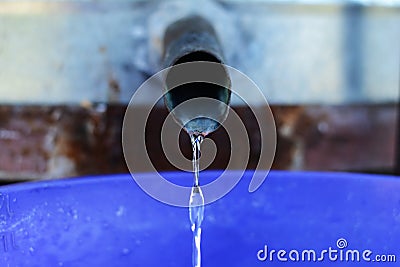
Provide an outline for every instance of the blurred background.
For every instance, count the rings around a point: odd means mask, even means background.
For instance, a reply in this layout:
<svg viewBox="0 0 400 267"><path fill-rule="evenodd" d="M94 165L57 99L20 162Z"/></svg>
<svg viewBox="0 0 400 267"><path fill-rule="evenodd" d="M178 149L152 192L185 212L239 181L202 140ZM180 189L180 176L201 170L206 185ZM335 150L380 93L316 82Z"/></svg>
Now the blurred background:
<svg viewBox="0 0 400 267"><path fill-rule="evenodd" d="M122 122L126 107L135 90L148 78L161 69L162 39L165 28L174 21L194 12L208 19L214 26L223 48L227 64L245 73L259 86L270 104L277 125L278 143L273 169L333 171L347 171L398 174L398 114L400 74L400 0L350 1L308 1L227 0L221 1L150 1L120 0L70 1L0 1L0 181L6 183L39 179L52 179L93 174L128 173L122 152L121 139ZM175 170L162 153L160 133L167 112L161 101L153 111L147 124L146 141L148 153L158 171ZM231 104L242 119L248 131L251 147L249 170L256 167L260 149L260 135L258 126L250 109L234 97ZM231 155L229 139L225 131L221 129L209 135L217 144L218 154L208 169L224 169L231 157L242 157L239 153ZM191 145L185 133L180 134L181 151L187 158L191 159ZM251 104L260 109L267 108L255 98Z"/></svg>

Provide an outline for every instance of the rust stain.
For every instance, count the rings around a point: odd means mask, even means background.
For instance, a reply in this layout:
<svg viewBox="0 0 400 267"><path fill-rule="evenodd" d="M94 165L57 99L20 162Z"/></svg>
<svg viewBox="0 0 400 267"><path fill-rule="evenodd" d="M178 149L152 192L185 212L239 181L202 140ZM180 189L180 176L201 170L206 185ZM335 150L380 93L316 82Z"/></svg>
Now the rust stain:
<svg viewBox="0 0 400 267"><path fill-rule="evenodd" d="M113 74L111 74L109 75L108 84L109 89L108 92L108 101L111 103L117 103L120 97L121 90L120 87L118 80L115 78Z"/></svg>
<svg viewBox="0 0 400 267"><path fill-rule="evenodd" d="M98 51L100 52L98 53L105 54L107 51L107 47L105 46L99 46Z"/></svg>
<svg viewBox="0 0 400 267"><path fill-rule="evenodd" d="M109 86L111 90L115 93L120 93L121 91L120 86L118 82L115 78L110 78L108 82L109 82Z"/></svg>
<svg viewBox="0 0 400 267"><path fill-rule="evenodd" d="M304 107L298 106L278 106L276 107L272 107L272 111L275 119L277 130L277 145L275 159L273 164L273 168L282 170L289 169L295 169L299 168L302 163L296 160L297 155L301 155L303 153L302 149L303 147L301 143L302 141L298 136L298 130L308 126L299 124L299 119L303 116L304 112Z"/></svg>
<svg viewBox="0 0 400 267"><path fill-rule="evenodd" d="M69 176L120 173L128 172L122 153L121 138L122 122L126 106L118 104L97 104L89 102L74 106L0 106L0 179L18 180L68 177ZM278 137L277 149L273 169L290 169L380 171L390 171L394 167L396 132L396 105L391 105L375 106L343 106L339 107L303 106L273 106L272 110L276 121ZM156 108L150 115L146 138L146 143L149 155L156 169L161 171L177 169L166 158L161 149L160 134L163 122L168 113L164 108ZM257 167L260 150L260 133L254 116L248 108L242 107L234 108L242 120L250 136L250 158L247 168L251 169ZM221 129L208 136L216 143L218 155L209 168L214 169L224 169L231 156L229 138L227 132ZM191 157L190 142L185 134L180 134L179 141L181 151L187 158ZM143 156L138 155L138 161Z"/></svg>

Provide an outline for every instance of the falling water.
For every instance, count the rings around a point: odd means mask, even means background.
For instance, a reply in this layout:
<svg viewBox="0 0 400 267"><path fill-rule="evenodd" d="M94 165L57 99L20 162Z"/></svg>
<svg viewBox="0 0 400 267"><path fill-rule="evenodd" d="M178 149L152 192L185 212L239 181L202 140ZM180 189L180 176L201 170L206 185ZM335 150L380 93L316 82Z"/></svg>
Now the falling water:
<svg viewBox="0 0 400 267"><path fill-rule="evenodd" d="M194 179L194 183L191 192L189 204L189 214L191 225L191 229L193 233L193 254L192 259L193 263L193 267L200 267L201 265L201 224L203 220L204 216L204 197L201 188L199 184L199 168L200 150L200 146L203 140L203 136L199 135L191 134L190 136L192 144L193 150L193 163Z"/></svg>

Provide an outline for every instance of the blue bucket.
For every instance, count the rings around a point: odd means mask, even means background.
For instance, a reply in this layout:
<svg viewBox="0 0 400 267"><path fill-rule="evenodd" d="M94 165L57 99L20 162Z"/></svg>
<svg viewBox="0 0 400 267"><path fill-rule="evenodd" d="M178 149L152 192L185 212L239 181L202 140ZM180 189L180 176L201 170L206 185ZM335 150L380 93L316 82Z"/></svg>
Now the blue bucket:
<svg viewBox="0 0 400 267"><path fill-rule="evenodd" d="M254 194L247 191L252 172L246 172L240 182L228 195L206 207L202 235L202 262L204 267L217 266L311 266L315 263L325 266L364 266L372 264L378 266L398 266L400 259L400 181L397 177L359 174L294 172L272 171L262 186ZM28 183L0 187L0 266L20 267L93 266L191 266L192 240L187 208L172 207L154 200L143 192L129 175L113 175L108 176ZM183 172L163 173L169 181L192 180L192 174ZM201 181L210 181L221 172L206 171L201 173Z"/></svg>

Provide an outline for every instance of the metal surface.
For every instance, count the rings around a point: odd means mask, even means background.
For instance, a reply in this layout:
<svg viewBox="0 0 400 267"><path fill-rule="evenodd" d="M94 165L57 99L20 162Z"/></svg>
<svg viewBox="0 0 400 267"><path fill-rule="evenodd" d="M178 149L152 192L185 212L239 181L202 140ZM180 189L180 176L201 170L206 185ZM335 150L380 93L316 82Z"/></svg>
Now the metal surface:
<svg viewBox="0 0 400 267"><path fill-rule="evenodd" d="M228 71L224 65L223 53L220 43L212 26L208 21L201 17L197 16L191 16L172 23L166 30L164 37L163 67L169 68L166 74L164 88L165 89L164 100L166 106L169 110L183 126L186 124L181 117L186 117L191 114L189 124L198 119L205 114L209 114L206 117L213 126L202 127L197 124L193 129L188 130L200 133L215 130L226 116L231 95L231 80L229 76ZM181 104L188 100L199 101L185 106L176 113L174 109ZM207 104L199 98L209 98L217 100L217 103L211 104ZM188 77L192 77L188 83L185 79ZM198 62L208 62L214 64L204 64ZM186 63L192 63L197 62L196 64L191 64L179 65ZM197 106L195 112L193 106Z"/></svg>
<svg viewBox="0 0 400 267"><path fill-rule="evenodd" d="M123 157L121 143L121 127L126 105L100 105L91 107L67 106L39 107L33 106L4 106L0 108L0 179L5 182L33 179L55 179L63 177L96 174L126 173L128 171ZM278 140L273 169L294 169L377 172L393 173L395 164L396 130L396 105L378 105L376 106L271 106L276 120ZM161 145L161 129L168 112L165 107L154 108L150 115L146 132L146 147L151 160L157 170L175 170L174 166L167 160ZM250 147L249 169L257 167L260 145L259 127L250 109L241 107L233 107L242 120L248 132ZM225 169L230 158L234 162L241 162L243 156L239 152L231 156L229 136L222 128L209 135L216 144L218 152L209 169ZM181 132L179 144L180 149L187 159L191 159L192 151L187 134ZM175 133L167 133L164 141L174 144L177 137ZM207 159L209 143L206 139L203 154ZM143 160L143 155L136 154L134 159L139 165ZM150 171L144 168L139 171Z"/></svg>

